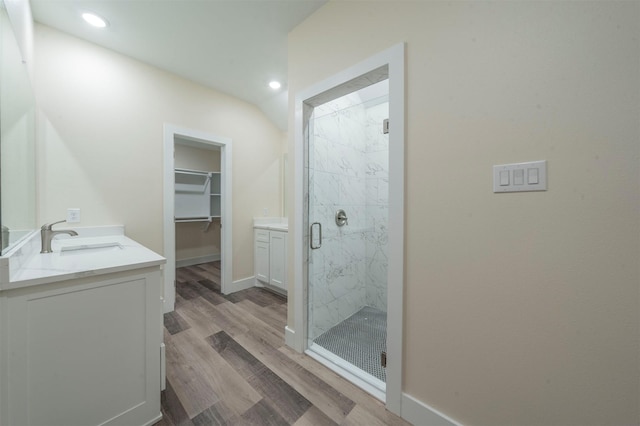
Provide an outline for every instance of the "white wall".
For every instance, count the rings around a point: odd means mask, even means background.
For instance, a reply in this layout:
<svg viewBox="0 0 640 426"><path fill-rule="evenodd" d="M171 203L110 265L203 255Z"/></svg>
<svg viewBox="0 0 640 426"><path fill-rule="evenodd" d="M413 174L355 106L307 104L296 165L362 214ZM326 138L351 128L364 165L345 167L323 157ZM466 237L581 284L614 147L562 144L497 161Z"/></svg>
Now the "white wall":
<svg viewBox="0 0 640 426"><path fill-rule="evenodd" d="M193 83L166 72L38 24L35 28L36 94L44 116L39 131L39 161L40 205L39 223L64 218L68 207L81 207L82 225L125 224L129 236L159 253L163 253L162 207L163 124L167 123L227 137L233 139L233 281L253 276L253 242L252 217L261 215L263 208L268 208L271 214L277 216L281 210L280 162L283 134L253 105Z"/></svg>
<svg viewBox="0 0 640 426"><path fill-rule="evenodd" d="M406 76L405 315L403 391L465 425L614 425L640 423L639 307L640 261L640 2L400 2L394 1L364 2L331 1L291 32L289 37L290 155L295 154L293 100L297 92L397 43L407 42ZM548 192L493 194L491 165L548 159ZM289 198L294 197L293 184L288 184Z"/></svg>

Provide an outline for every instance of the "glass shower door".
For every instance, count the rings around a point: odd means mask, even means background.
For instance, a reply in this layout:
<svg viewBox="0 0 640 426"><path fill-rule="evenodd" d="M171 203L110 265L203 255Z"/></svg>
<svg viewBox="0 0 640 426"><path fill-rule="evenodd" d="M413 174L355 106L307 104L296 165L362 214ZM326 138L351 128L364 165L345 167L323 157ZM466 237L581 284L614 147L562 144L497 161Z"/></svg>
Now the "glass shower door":
<svg viewBox="0 0 640 426"><path fill-rule="evenodd" d="M327 111L321 107L316 108L310 128L309 151L309 222L319 224L312 227L314 239L318 240L321 227L322 241L319 249L310 249L309 278L310 318L308 336L313 340L361 308L365 299L364 285L365 259L365 249L363 236L365 203L364 150L358 127L362 121L356 120L361 106L355 105L336 110ZM346 218L344 222L335 220L337 210L342 210Z"/></svg>
<svg viewBox="0 0 640 426"><path fill-rule="evenodd" d="M310 119L306 168L308 179L308 222L310 233L308 269L308 338L310 347L327 353L331 359L339 358L384 382L384 370L380 365L380 356L386 346L386 257L372 249L377 241L386 240L386 220L378 203L380 194L385 191L381 170L388 170L388 160L384 156L373 153L372 148L377 143L387 149L382 132L382 120L371 116L371 108L381 110L378 115L388 115L388 102L378 99L373 106L362 102L357 94L352 94L315 108ZM375 229L383 229L385 239L376 234ZM363 352L371 352L363 359ZM377 280L378 287L372 287Z"/></svg>

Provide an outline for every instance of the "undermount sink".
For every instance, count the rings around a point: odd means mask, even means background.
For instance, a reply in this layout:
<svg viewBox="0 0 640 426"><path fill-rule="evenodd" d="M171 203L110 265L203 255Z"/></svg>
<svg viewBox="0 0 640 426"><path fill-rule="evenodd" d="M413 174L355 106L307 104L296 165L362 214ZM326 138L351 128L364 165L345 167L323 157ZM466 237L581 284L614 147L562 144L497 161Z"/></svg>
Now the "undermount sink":
<svg viewBox="0 0 640 426"><path fill-rule="evenodd" d="M122 245L117 242L105 242L101 243L93 243L83 244L69 245L65 245L60 248L60 255L66 255L81 254L90 251L91 253L102 252L114 251L123 249Z"/></svg>
<svg viewBox="0 0 640 426"><path fill-rule="evenodd" d="M56 235L51 241L51 253L42 253L42 231L35 230L18 246L6 256L0 256L0 292L70 280L161 265L165 263L165 259L124 235L124 226L97 226L97 227L74 228L78 235L74 236L62 234ZM0 312L5 309L0 305Z"/></svg>

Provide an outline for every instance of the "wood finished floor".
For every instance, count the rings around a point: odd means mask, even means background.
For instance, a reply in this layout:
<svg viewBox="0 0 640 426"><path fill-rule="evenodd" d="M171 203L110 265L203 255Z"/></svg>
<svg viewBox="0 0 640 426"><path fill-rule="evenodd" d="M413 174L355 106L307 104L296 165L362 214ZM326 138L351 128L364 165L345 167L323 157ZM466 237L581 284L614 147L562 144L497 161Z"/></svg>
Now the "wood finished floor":
<svg viewBox="0 0 640 426"><path fill-rule="evenodd" d="M220 263L214 262L177 269L176 309L164 316L164 339L166 347L167 388L162 393L162 411L164 418L155 426L192 425L294 425L299 426L322 425L410 425L403 420L387 411L382 403L307 356L296 352L284 344L284 328L286 324L287 303L285 298L260 288L253 288L225 296L220 294Z"/></svg>

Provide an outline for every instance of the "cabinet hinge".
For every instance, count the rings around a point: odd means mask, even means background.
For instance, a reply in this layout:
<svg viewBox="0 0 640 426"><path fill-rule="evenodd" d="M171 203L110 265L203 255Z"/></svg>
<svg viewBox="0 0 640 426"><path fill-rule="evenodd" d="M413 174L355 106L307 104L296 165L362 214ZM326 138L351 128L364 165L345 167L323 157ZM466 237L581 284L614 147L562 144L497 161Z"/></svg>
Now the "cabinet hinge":
<svg viewBox="0 0 640 426"><path fill-rule="evenodd" d="M389 132L389 119L384 119L383 122L383 134L388 134Z"/></svg>
<svg viewBox="0 0 640 426"><path fill-rule="evenodd" d="M386 368L387 364L387 356L386 351L382 351L384 352L381 352L381 366L384 368Z"/></svg>

